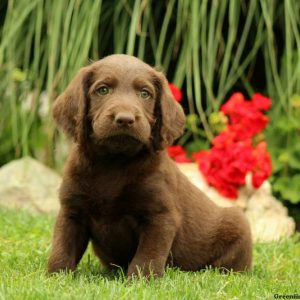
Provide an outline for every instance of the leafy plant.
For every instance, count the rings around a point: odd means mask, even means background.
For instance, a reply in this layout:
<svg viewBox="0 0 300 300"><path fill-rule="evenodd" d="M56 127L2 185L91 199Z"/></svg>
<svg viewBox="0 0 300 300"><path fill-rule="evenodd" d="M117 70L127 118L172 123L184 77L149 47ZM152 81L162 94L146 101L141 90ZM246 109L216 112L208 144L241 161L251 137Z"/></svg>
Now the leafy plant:
<svg viewBox="0 0 300 300"><path fill-rule="evenodd" d="M293 99L292 104L294 108L288 117L283 115L278 118L278 121L273 121L273 125L267 131L267 136L269 143L269 148L271 153L273 164L273 175L272 179L274 192L278 194L281 199L289 201L295 204L300 202L300 145L299 141L300 131L300 100L299 96L294 96ZM273 114L273 120L277 120L275 119L275 114Z"/></svg>
<svg viewBox="0 0 300 300"><path fill-rule="evenodd" d="M57 135L54 128L50 113L42 116L39 113L43 99L47 101L49 109L54 99L64 88L80 67L88 63L89 59L95 60L110 53L126 53L134 55L150 63L160 67L169 75L169 79L179 86L186 85L189 110L196 117L199 129L191 134L200 148L199 132L202 139L214 137L207 117L212 111L217 111L224 97L242 75L256 54L263 41L260 36L263 29L263 17L257 9L259 1L251 0L249 4L235 0L192 1L176 0L163 1L143 0L114 1L106 0L72 0L68 1L30 0L13 1L9 0L7 4L4 22L0 29L0 73L1 77L0 90L2 97L1 109L5 112L0 129L2 133L0 139L0 165L12 158L31 154L50 165L55 165L59 159L55 151ZM256 18L260 22L252 49L246 49L246 43L251 33L251 28L256 22ZM241 27L240 43L236 43L240 23ZM246 17L245 23L239 21L242 15Z"/></svg>
<svg viewBox="0 0 300 300"><path fill-rule="evenodd" d="M299 13L300 5L299 1L284 1L280 4L261 0L260 2L265 22L266 30L266 42L263 47L267 88L268 93L276 104L273 108L270 116L272 124L268 129L266 133L274 167L273 177L272 179L274 192L282 199L294 203L300 203L300 187L299 183L300 157L300 90L300 35L299 31L300 19ZM280 29L276 28L276 24L281 24ZM280 46L278 41L282 39Z"/></svg>
<svg viewBox="0 0 300 300"><path fill-rule="evenodd" d="M31 155L58 169L63 158L65 139L55 131L50 111L53 101L65 87L80 67L111 53L128 53L164 70L172 82L183 90L185 96L184 107L188 115L186 133L179 142L187 147L189 153L208 148L210 142L217 133L221 124L218 113L220 106L232 92L241 89L251 97L254 91L260 91L272 98L274 105L270 114L272 122L266 135L275 164L274 189L281 198L297 202L296 197L287 195L279 181L280 177L291 178L297 175L298 155L298 103L294 104L294 95L300 95L300 2L296 0L275 1L257 0L189 0L167 0L163 1L145 0L3 0L0 5L0 77L1 112L0 129L0 166L13 158ZM297 193L296 188L292 188L293 196Z"/></svg>

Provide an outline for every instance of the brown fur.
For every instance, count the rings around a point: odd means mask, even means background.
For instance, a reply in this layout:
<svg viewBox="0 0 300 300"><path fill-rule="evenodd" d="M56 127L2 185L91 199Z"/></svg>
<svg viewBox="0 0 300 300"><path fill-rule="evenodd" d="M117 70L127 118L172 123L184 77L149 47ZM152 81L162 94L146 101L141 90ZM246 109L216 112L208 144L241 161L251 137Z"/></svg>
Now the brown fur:
<svg viewBox="0 0 300 300"><path fill-rule="evenodd" d="M151 272L158 276L163 274L166 264L193 271L209 266L243 271L250 268L252 257L252 244L249 226L242 212L236 208L219 208L192 184L179 170L174 162L169 158L164 149L183 133L185 118L182 108L173 100L164 75L134 57L123 55L112 55L82 69L65 91L55 102L53 110L56 122L73 141L72 149L66 165L60 193L61 208L55 225L52 250L49 260L48 269L50 273L62 270L74 270L86 249L88 242L91 241L96 254L105 266L110 267L116 265L126 268L129 276L136 274L139 268L146 277ZM110 89L107 95L101 95L99 87L104 85ZM143 98L140 92L145 88L150 94L150 98Z"/></svg>

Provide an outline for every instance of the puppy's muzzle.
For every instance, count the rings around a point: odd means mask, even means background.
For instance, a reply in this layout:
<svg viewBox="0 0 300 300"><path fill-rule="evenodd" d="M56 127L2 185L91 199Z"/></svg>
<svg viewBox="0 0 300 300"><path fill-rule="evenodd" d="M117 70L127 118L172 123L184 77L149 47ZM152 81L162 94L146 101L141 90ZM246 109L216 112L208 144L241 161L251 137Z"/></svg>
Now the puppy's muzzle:
<svg viewBox="0 0 300 300"><path fill-rule="evenodd" d="M120 128L129 128L133 126L136 120L136 118L133 113L129 112L120 112L115 115L114 120L115 125Z"/></svg>

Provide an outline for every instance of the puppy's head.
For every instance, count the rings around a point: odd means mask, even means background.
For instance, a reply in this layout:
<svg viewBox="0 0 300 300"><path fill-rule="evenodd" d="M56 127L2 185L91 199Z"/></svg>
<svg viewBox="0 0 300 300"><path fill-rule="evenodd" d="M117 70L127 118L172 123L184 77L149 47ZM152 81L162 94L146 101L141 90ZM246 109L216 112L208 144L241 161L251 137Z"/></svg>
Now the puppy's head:
<svg viewBox="0 0 300 300"><path fill-rule="evenodd" d="M183 133L185 117L182 108L173 98L164 75L136 58L128 55L111 55L89 66L82 68L64 92L56 100L53 109L53 115L59 127L76 142L84 147L88 145L111 154L118 154L133 155L145 148L157 150L162 149L169 145Z"/></svg>

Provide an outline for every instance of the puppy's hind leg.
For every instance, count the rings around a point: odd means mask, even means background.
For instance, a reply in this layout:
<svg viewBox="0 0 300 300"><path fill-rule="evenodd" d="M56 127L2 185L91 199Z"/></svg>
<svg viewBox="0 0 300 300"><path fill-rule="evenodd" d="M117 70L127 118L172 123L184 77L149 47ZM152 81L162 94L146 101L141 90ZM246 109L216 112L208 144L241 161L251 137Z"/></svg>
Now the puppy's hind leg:
<svg viewBox="0 0 300 300"><path fill-rule="evenodd" d="M220 226L221 229L218 236L218 242L221 255L212 263L212 266L219 268L225 268L226 270L241 271L246 271L251 269L252 259L252 241L250 227L248 222L243 214L239 209L235 208L224 208L224 217Z"/></svg>

